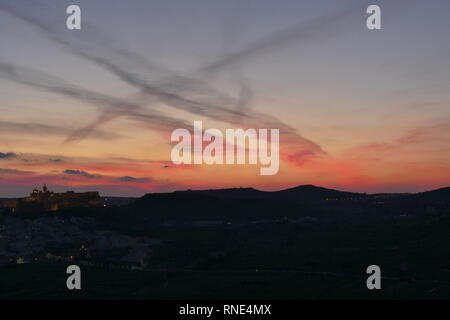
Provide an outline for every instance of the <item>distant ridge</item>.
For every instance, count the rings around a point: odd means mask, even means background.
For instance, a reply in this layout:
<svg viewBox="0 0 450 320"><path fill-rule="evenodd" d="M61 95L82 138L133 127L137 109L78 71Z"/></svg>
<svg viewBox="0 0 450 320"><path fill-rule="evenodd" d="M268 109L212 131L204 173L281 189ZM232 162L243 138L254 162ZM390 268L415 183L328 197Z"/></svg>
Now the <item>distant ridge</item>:
<svg viewBox="0 0 450 320"><path fill-rule="evenodd" d="M150 193L136 200L134 207L138 213L163 221L164 219L187 220L191 219L233 221L267 219L273 219L283 217L296 217L300 215L316 215L333 213L336 218L355 216L368 218L372 216L377 217L404 214L420 214L430 212L443 212L450 209L450 188L445 188L414 194L372 194L348 192L325 188L312 185L303 185L278 191L263 191L252 188L240 188L176 191L169 193Z"/></svg>
<svg viewBox="0 0 450 320"><path fill-rule="evenodd" d="M421 198L436 199L448 199L450 202L450 187L443 187L445 188L441 188L429 191L423 192L416 194L417 196Z"/></svg>
<svg viewBox="0 0 450 320"><path fill-rule="evenodd" d="M361 193L357 193L342 191L320 187L312 185L302 185L297 187L287 189L275 192L279 197L287 199L289 198L303 200L318 200L335 199L356 198L365 197L368 195Z"/></svg>
<svg viewBox="0 0 450 320"><path fill-rule="evenodd" d="M278 191L262 191L252 188L236 188L222 189L200 190L176 191L173 194L191 194L211 196L219 198L242 199L257 199L274 200L286 202L308 202L321 201L329 199L333 199L335 200L342 199L367 197L367 194L341 191L310 185L301 185L299 186Z"/></svg>
<svg viewBox="0 0 450 320"><path fill-rule="evenodd" d="M252 188L235 188L217 189L195 190L176 191L169 193L149 193L140 199L171 199L171 201L197 201L209 199L257 200L266 200L279 202L300 204L315 203L330 200L355 200L385 198L412 199L428 201L432 201L437 200L446 202L450 202L450 187L443 188L419 193L383 193L371 194L350 192L326 188L308 184L277 191L263 191Z"/></svg>
<svg viewBox="0 0 450 320"><path fill-rule="evenodd" d="M226 189L218 189L198 190L176 191L175 190L174 194L192 194L212 196L222 198L244 199L265 197L272 192L261 191L253 188L228 188Z"/></svg>

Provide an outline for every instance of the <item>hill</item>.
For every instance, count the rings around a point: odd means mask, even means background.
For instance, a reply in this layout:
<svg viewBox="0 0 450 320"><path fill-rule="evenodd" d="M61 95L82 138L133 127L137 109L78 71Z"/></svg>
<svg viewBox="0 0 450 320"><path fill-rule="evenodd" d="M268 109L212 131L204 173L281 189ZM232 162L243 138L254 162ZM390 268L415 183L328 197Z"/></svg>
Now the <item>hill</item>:
<svg viewBox="0 0 450 320"><path fill-rule="evenodd" d="M187 191L176 191L177 194L207 195L219 198L238 199L247 199L270 200L294 203L307 203L328 200L326 199L340 200L354 198L363 198L368 196L366 194L341 191L310 185L302 185L296 187L277 191L269 192L257 190L253 188L214 189L212 190L199 190L195 191L191 190Z"/></svg>

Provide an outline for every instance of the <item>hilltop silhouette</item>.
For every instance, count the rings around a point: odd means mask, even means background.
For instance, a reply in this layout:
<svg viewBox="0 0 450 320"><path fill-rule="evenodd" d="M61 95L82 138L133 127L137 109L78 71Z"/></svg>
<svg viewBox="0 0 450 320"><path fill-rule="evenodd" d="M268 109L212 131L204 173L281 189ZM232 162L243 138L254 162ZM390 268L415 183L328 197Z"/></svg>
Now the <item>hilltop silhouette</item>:
<svg viewBox="0 0 450 320"><path fill-rule="evenodd" d="M292 188L276 191L262 191L252 188L242 188L220 189L189 191L176 191L177 194L194 194L207 195L222 198L247 199L259 199L274 200L299 203L303 202L320 201L328 199L341 199L366 197L368 195L361 193L356 193L324 188L312 185L302 185Z"/></svg>
<svg viewBox="0 0 450 320"><path fill-rule="evenodd" d="M310 185L302 185L297 187L276 191L262 191L252 188L240 188L178 191L167 193L150 193L136 200L132 207L139 213L154 218L192 219L196 218L209 219L236 219L241 220L304 216L315 215L325 215L343 219L347 218L356 220L361 218L402 215L407 214L418 214L433 212L437 209L448 208L450 204L450 188L444 188L421 193L407 194L371 194L342 191Z"/></svg>
<svg viewBox="0 0 450 320"><path fill-rule="evenodd" d="M176 191L168 193L149 193L140 198L139 201L145 201L150 199L157 200L167 199L174 200L176 199L188 201L204 200L210 198L222 199L249 200L271 200L284 202L301 203L310 203L326 201L345 201L385 198L402 198L422 200L433 200L450 201L450 187L441 188L424 192L414 193L378 193L372 194L351 192L336 190L308 184L277 191L263 191L252 188L234 188L216 189L196 190Z"/></svg>

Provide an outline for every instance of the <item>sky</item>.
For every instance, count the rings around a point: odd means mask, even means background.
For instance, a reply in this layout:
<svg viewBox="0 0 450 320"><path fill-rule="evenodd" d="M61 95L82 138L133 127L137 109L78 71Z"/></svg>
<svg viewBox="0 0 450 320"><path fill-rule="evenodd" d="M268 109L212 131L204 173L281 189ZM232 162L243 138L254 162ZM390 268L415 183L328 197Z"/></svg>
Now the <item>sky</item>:
<svg viewBox="0 0 450 320"><path fill-rule="evenodd" d="M447 0L414 1L286 0L139 0L52 1L0 0L0 197L24 196L45 183L54 191L99 191L103 196L141 196L146 193L190 189L252 187L263 190L276 190L306 184L359 192L417 192L450 186L450 6ZM277 175L261 176L256 165L174 165L171 160L171 132L178 128L192 129L194 120L203 120L203 128L276 128L280 130L280 169ZM382 30L367 30L365 9L371 4L379 4L382 14ZM81 30L67 30L65 8L73 3L81 7Z"/></svg>

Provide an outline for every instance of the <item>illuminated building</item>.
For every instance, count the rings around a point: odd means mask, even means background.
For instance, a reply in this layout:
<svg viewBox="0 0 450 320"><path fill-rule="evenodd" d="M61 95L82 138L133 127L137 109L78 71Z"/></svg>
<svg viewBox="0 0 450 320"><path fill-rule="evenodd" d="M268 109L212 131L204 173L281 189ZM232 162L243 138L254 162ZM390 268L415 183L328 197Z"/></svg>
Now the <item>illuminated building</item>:
<svg viewBox="0 0 450 320"><path fill-rule="evenodd" d="M98 207L103 206L103 202L98 192L91 192L77 193L73 191L69 191L64 193L55 193L49 190L45 184L41 190L35 188L28 197L12 200L5 201L4 206L6 208L13 212L32 212L55 211L68 208L93 207Z"/></svg>

